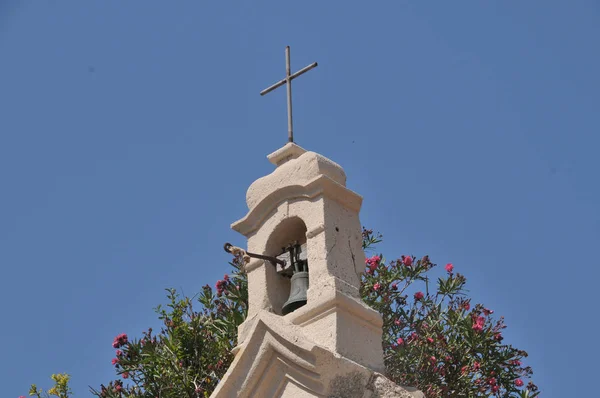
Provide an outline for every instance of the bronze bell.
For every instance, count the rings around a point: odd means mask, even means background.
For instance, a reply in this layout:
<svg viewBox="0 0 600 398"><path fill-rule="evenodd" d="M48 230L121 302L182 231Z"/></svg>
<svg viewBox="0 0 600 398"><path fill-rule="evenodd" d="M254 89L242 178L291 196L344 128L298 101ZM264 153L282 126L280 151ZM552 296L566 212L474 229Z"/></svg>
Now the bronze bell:
<svg viewBox="0 0 600 398"><path fill-rule="evenodd" d="M282 308L282 314L285 315L294 311L307 303L307 292L309 285L308 263L306 257L306 245L301 245L297 243L288 247L285 252L289 253L289 257L290 267L293 272L290 282L290 295L288 299L284 304Z"/></svg>
<svg viewBox="0 0 600 398"><path fill-rule="evenodd" d="M290 295L288 299L285 303L282 308L282 314L285 315L292 312L301 307L307 303L307 292L309 285L309 276L308 272L294 272L290 280L291 284Z"/></svg>

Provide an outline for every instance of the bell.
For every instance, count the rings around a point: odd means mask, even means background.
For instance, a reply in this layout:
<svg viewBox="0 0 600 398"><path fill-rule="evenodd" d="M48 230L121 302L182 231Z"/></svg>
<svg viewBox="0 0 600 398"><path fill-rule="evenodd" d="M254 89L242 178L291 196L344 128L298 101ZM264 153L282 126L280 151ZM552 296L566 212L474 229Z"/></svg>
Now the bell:
<svg viewBox="0 0 600 398"><path fill-rule="evenodd" d="M295 272L292 276L290 282L291 282L290 295L288 299L283 306L282 310L282 314L285 315L292 312L301 307L307 303L307 292L309 285L309 276L308 272Z"/></svg>

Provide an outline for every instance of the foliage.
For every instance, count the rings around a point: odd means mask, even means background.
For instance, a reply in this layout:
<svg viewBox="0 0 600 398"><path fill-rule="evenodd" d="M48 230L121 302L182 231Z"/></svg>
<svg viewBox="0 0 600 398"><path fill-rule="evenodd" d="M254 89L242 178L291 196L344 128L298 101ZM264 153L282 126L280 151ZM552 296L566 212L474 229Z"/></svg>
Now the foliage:
<svg viewBox="0 0 600 398"><path fill-rule="evenodd" d="M62 374L54 374L50 377L54 382L53 386L45 392L34 384L31 385L29 392L29 396L34 396L38 398L54 396L61 398L67 398L70 396L71 392L70 388L68 384L70 379L70 375L64 373ZM22 396L18 398L25 398Z"/></svg>
<svg viewBox="0 0 600 398"><path fill-rule="evenodd" d="M493 311L480 304L472 304L465 291L466 277L454 271L452 263L445 266L445 274L437 279L434 290L430 291L430 276L435 266L426 255L420 259L406 255L387 263L380 253L366 259L366 268L362 278L361 295L366 303L380 312L383 318L383 347L388 378L399 384L414 386L423 391L428 398L457 397L483 397L534 398L540 393L531 381L525 384L533 372L521 363L528 353L503 343L502 331L505 327L503 317L494 320ZM96 396L104 398L163 397L185 397L194 398L209 397L233 360L231 350L236 346L237 328L247 314L247 279L242 266L243 258L237 257L230 263L233 272L217 282L214 292L207 284L196 298L200 309L194 309L193 299L181 296L173 289L168 289L168 303L165 309L161 305L155 309L164 326L156 335L150 328L138 339L131 339L125 334L118 335L112 343L117 355L111 360L119 378L90 391ZM370 253L381 240L381 235L363 229L363 249ZM68 397L68 375L62 391L53 374L57 386L49 391L61 393L60 398ZM41 398L41 392L33 385L30 394Z"/></svg>
<svg viewBox="0 0 600 398"><path fill-rule="evenodd" d="M524 389L523 379L529 378L532 373L532 369L521 364L526 352L503 343L502 331L505 327L503 316L496 320L492 318L493 311L480 304L472 305L465 291L466 278L459 273L455 273L453 263L444 266L446 275L438 278L435 291L430 291L428 273L437 266L426 256L420 259L410 256L403 256L387 263L381 254L367 258L361 286L361 296L366 303L380 312L383 318L383 346L387 376L398 384L416 386L430 397L466 397L485 396L508 397L534 397L538 395L537 388L531 381ZM381 239L369 230L363 230L364 248L368 250Z"/></svg>
<svg viewBox="0 0 600 398"><path fill-rule="evenodd" d="M235 258L231 264L233 272L217 282L216 292L208 285L204 286L197 298L201 308L197 312L193 306L193 299L181 296L173 289L167 289L169 302L165 308L159 305L155 310L164 325L158 334L154 334L151 328L144 332L140 339L130 340L126 334L119 334L112 343L117 355L111 361L121 378L130 381L125 385L120 378L91 391L96 396L105 398L130 397L188 397L193 398L208 397L224 374L233 358L231 351L236 346L237 327L243 320L247 311L247 279L242 267L240 258Z"/></svg>

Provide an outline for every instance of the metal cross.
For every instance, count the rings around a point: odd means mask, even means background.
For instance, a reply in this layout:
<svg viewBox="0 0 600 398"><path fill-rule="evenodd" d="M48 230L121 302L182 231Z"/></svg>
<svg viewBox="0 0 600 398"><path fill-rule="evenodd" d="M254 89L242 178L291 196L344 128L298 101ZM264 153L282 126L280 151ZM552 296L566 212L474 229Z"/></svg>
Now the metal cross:
<svg viewBox="0 0 600 398"><path fill-rule="evenodd" d="M318 66L317 62L307 66L304 68L293 74L291 74L290 51L290 47L286 45L286 77L280 81L260 92L261 97L262 96L268 93L285 84L287 84L287 102L288 124L288 141L293 143L293 134L292 111L292 92L291 81L297 77L314 68Z"/></svg>

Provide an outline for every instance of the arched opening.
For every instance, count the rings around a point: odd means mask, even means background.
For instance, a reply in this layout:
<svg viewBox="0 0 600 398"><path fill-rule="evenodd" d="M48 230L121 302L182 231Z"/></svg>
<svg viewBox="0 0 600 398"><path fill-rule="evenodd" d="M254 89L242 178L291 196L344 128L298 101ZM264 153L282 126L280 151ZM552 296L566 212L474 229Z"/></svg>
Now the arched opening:
<svg viewBox="0 0 600 398"><path fill-rule="evenodd" d="M306 225L300 217L291 217L284 220L274 229L269 238L266 247L266 255L278 257L283 254L288 246L296 243L303 246L306 242L306 235L307 229ZM289 275L287 276L277 273L274 266L272 272L275 274L272 279L272 283L268 290L268 295L273 311L277 314L281 315L283 306L290 296L291 285Z"/></svg>

